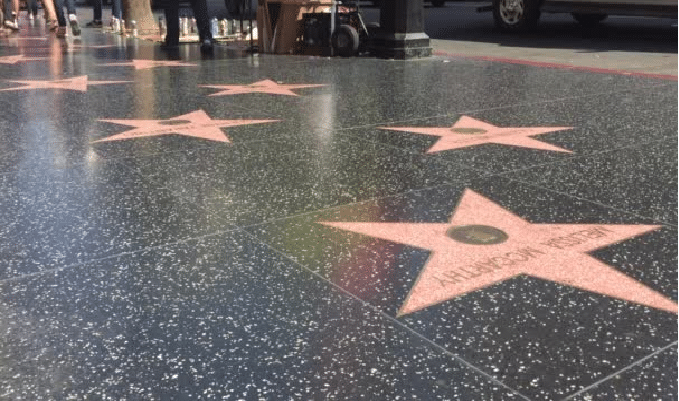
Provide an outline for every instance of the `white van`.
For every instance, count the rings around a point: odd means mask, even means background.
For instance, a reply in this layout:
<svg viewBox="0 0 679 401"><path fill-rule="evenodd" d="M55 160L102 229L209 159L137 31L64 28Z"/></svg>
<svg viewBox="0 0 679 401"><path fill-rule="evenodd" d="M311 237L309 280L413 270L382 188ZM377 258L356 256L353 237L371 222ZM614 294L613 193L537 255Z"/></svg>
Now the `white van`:
<svg viewBox="0 0 679 401"><path fill-rule="evenodd" d="M541 13L571 13L578 22L588 25L595 24L602 21L609 15L623 15L677 18L677 10L678 4L677 0L575 0L571 1L565 0L493 0L492 9L495 25L503 31L521 31L535 27Z"/></svg>

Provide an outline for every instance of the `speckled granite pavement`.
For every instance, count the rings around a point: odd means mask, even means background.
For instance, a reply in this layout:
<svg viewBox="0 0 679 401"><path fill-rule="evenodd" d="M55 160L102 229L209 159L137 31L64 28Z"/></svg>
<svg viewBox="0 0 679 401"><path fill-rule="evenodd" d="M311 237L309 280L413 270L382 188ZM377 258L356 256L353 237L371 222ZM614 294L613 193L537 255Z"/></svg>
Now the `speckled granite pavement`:
<svg viewBox="0 0 679 401"><path fill-rule="evenodd" d="M677 400L677 81L438 56L404 63L363 57L352 59L257 55L219 46L212 58L201 58L197 46L184 46L178 54L163 53L153 44L85 29L80 40L57 41L41 27L24 25L20 33L0 40L0 395L3 400L555 400Z"/></svg>

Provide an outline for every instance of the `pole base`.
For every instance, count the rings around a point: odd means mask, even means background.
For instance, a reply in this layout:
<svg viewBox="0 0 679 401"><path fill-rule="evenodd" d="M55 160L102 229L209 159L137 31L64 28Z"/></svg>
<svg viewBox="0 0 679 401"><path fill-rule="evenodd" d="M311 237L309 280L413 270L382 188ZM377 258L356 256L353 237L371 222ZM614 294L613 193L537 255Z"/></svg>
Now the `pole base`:
<svg viewBox="0 0 679 401"><path fill-rule="evenodd" d="M414 33L398 34L378 32L371 39L371 49L373 54L378 57L383 58L403 60L432 56L432 50L429 38L425 33Z"/></svg>

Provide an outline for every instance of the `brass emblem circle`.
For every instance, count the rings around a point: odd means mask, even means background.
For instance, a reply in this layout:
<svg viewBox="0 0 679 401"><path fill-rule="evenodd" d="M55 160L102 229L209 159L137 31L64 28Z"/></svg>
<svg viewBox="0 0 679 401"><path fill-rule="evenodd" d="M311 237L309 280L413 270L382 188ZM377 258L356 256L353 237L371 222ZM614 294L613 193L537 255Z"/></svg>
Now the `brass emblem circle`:
<svg viewBox="0 0 679 401"><path fill-rule="evenodd" d="M191 123L191 121L185 120L168 120L166 121L162 121L158 123L161 125L178 125L187 124Z"/></svg>
<svg viewBox="0 0 679 401"><path fill-rule="evenodd" d="M486 133L487 131L482 129L476 128L452 128L451 131L457 134L472 135L481 135Z"/></svg>
<svg viewBox="0 0 679 401"><path fill-rule="evenodd" d="M477 245L491 245L503 243L508 239L508 235L503 231L492 226L480 225L466 225L453 227L446 231L446 235L453 240L466 244Z"/></svg>

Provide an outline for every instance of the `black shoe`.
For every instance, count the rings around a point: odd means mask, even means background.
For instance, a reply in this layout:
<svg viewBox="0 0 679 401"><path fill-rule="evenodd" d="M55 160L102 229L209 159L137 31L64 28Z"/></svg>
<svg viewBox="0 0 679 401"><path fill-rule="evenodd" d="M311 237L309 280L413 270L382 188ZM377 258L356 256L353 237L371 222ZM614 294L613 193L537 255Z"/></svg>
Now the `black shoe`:
<svg viewBox="0 0 679 401"><path fill-rule="evenodd" d="M200 48L200 52L205 55L212 55L214 51L214 47L211 39L205 39L202 43Z"/></svg>
<svg viewBox="0 0 679 401"><path fill-rule="evenodd" d="M179 43L177 42L171 42L165 41L161 43L160 48L163 50L177 50L179 47Z"/></svg>
<svg viewBox="0 0 679 401"><path fill-rule="evenodd" d="M99 28L103 27L103 22L100 20L93 20L89 22L84 25L89 28Z"/></svg>

